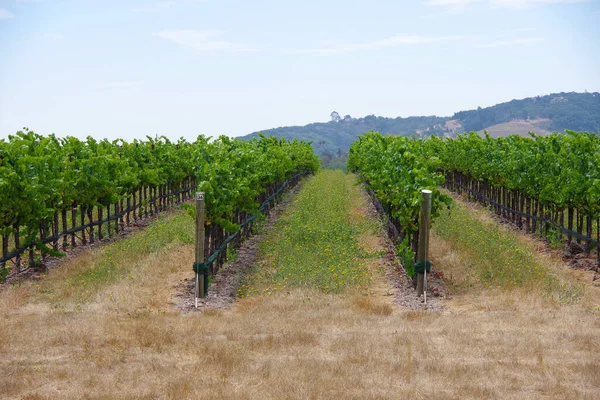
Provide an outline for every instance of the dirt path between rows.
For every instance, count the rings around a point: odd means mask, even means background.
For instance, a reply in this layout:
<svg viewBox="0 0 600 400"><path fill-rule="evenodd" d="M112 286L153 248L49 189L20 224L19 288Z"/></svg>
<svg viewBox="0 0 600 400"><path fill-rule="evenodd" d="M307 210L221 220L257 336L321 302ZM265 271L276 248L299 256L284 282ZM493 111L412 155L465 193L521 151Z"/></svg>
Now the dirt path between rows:
<svg viewBox="0 0 600 400"><path fill-rule="evenodd" d="M236 301L237 291L245 276L256 262L259 256L259 244L273 228L281 213L293 202L294 196L300 186L295 186L286 193L281 202L271 209L267 217L267 223L256 233L247 238L236 252L236 256L234 261L226 264L219 270L215 277L215 281L210 285L207 297L199 300L197 309L195 305L195 277L190 273L191 277L183 279L174 289L174 306L184 312L199 311L210 309L222 309L232 307Z"/></svg>
<svg viewBox="0 0 600 400"><path fill-rule="evenodd" d="M382 251L383 255L377 261L384 270L384 274L374 281L373 291L384 296L392 296L393 303L407 309L418 310L441 311L445 309L444 300L448 298L447 291L439 273L434 270L428 276L427 282L428 286L427 303L418 298L410 278L396 256L395 247L391 239L385 233L383 228L367 238L362 238L361 243L371 243L369 250ZM361 185L362 203L362 211L367 218L378 219L383 226L388 223L386 217L378 213L375 205Z"/></svg>

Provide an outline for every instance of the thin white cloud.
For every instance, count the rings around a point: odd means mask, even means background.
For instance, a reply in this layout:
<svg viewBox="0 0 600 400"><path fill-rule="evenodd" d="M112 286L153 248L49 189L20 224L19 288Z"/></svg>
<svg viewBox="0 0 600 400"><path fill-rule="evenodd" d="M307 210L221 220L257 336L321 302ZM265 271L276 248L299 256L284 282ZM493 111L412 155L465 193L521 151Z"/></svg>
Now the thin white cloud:
<svg viewBox="0 0 600 400"><path fill-rule="evenodd" d="M530 28L522 28L499 32L495 34L480 36L463 36L459 35L447 36L398 35L376 41L361 43L343 43L327 45L322 47L299 49L281 49L262 47L262 51L270 51L278 53L300 55L319 55L326 56L349 53L379 50L404 46L421 45L433 45L454 42L461 42L479 48L487 48L517 46L534 45L546 39L532 36L534 30ZM222 39L224 32L216 30L170 30L157 33L156 36L176 43L181 46L200 52L244 52L259 51L258 48ZM530 35L522 35L528 32Z"/></svg>
<svg viewBox="0 0 600 400"><path fill-rule="evenodd" d="M523 46L527 46L536 44L544 41L546 39L539 37L534 37L532 38L521 38L510 40L504 40L496 41L480 45L479 48L491 48L504 47Z"/></svg>
<svg viewBox="0 0 600 400"><path fill-rule="evenodd" d="M162 11L178 5L197 4L206 2L206 0L167 0L165 1L156 1L148 2L148 4L140 7L136 7L132 9L132 11L139 12L149 13Z"/></svg>
<svg viewBox="0 0 600 400"><path fill-rule="evenodd" d="M569 4L589 2L593 0L492 0L492 5L499 6L519 8L535 6L535 5L556 4Z"/></svg>
<svg viewBox="0 0 600 400"><path fill-rule="evenodd" d="M2 8L0 8L0 20L14 18L14 14L13 14L7 10Z"/></svg>
<svg viewBox="0 0 600 400"><path fill-rule="evenodd" d="M402 46L407 45L419 45L434 44L464 39L464 36L431 36L409 35L398 35L385 39L368 43L346 44L341 44L322 48L299 50L294 50L290 53L299 54L311 54L328 55L352 52L372 50Z"/></svg>
<svg viewBox="0 0 600 400"><path fill-rule="evenodd" d="M92 88L96 90L122 90L129 89L140 86L143 83L140 81L114 81L110 82L104 82L96 84Z"/></svg>
<svg viewBox="0 0 600 400"><path fill-rule="evenodd" d="M497 32L488 36L482 37L480 38L490 41L492 40L497 41L510 40L517 39L525 37L533 37L536 33L536 29L532 28L514 28L516 29L511 29Z"/></svg>
<svg viewBox="0 0 600 400"><path fill-rule="evenodd" d="M490 6L498 8L529 8L537 5L556 4L561 4L580 3L589 1L591 0L490 0Z"/></svg>
<svg viewBox="0 0 600 400"><path fill-rule="evenodd" d="M497 36L510 34L520 33L529 32L535 31L535 28L529 27L526 27L522 28L516 28L503 31L499 32L497 35Z"/></svg>
<svg viewBox="0 0 600 400"><path fill-rule="evenodd" d="M435 6L442 7L452 12L466 10L472 3L486 2L491 8L512 8L517 9L552 4L564 4L588 2L592 0L429 0L424 2L428 6Z"/></svg>
<svg viewBox="0 0 600 400"><path fill-rule="evenodd" d="M247 52L256 51L256 49L249 46L220 39L224 32L220 31L181 30L170 30L157 33L157 36L174 42L182 46L201 52L211 52L215 51L226 52Z"/></svg>
<svg viewBox="0 0 600 400"><path fill-rule="evenodd" d="M47 40L54 41L56 41L63 40L65 37L66 36L60 33L45 33L43 37Z"/></svg>
<svg viewBox="0 0 600 400"><path fill-rule="evenodd" d="M429 0L424 3L428 6L436 6L443 7L450 11L460 11L465 9L473 3L479 2L482 0Z"/></svg>
<svg viewBox="0 0 600 400"><path fill-rule="evenodd" d="M138 7L132 9L132 11L139 12L157 12L166 9L170 8L173 4L173 2L171 1L166 1L164 2L155 2L146 6Z"/></svg>

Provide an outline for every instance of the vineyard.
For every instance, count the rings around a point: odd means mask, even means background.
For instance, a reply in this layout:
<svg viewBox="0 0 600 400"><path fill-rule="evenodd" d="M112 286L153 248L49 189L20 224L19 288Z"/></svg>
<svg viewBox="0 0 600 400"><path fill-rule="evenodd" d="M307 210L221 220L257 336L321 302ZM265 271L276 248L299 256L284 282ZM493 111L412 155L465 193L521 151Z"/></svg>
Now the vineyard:
<svg viewBox="0 0 600 400"><path fill-rule="evenodd" d="M73 137L59 138L53 135L45 137L25 129L0 142L0 234L2 238L2 252L0 260L0 278L4 279L11 271L18 273L26 268L39 266L48 255L58 255L78 245L92 243L117 234L140 219L154 215L190 198L196 190L204 191L207 205L206 226L207 256L222 246L227 232L235 232L249 216L257 213L265 201L273 197L285 182L300 173L315 172L319 165L310 144L262 136L249 142L222 136L213 141L200 135L194 143L181 139L175 143L164 137L131 142L88 139L82 140ZM225 255L223 251L215 264L223 263Z"/></svg>
<svg viewBox="0 0 600 400"><path fill-rule="evenodd" d="M476 134L460 136L456 139L443 141L432 139L425 144L430 154L437 154L441 161L441 166L446 176L446 187L459 192L466 192L468 197L494 209L497 214L512 222L520 228L547 238L552 242L560 243L564 237L570 242L584 243L585 252L589 254L594 248L600 249L600 136L591 133L567 131L566 134L553 134L545 137L533 135L529 137L511 136L496 139L484 138ZM600 262L600 252L598 252L598 266Z"/></svg>
<svg viewBox="0 0 600 400"><path fill-rule="evenodd" d="M348 170L360 173L366 181L368 189L382 206L381 212L387 214L391 222L388 233L393 240L401 241L400 256L409 276L413 274L413 260L418 248L418 223L422 200L421 193L423 189L432 190L432 217L439 215L440 208L451 204L451 198L438 190L445 178L437 172L440 166L439 160L429 156L420 142L406 137L384 136L377 132L368 132L351 145L348 160Z"/></svg>
<svg viewBox="0 0 600 400"><path fill-rule="evenodd" d="M376 132L370 132L362 136L352 145L348 160L349 169L361 173L392 222L391 236L402 241L401 252L409 252L403 259L409 270L412 258L418 247L418 221L421 189L433 189L433 218L438 217L440 208L451 204L451 199L437 188L441 186L460 193L466 192L469 200L473 199L493 208L495 212L528 232L536 233L560 244L564 236L571 242L583 243L588 255L595 247L600 249L600 136L593 134L569 131L565 134L554 134L544 137L533 135L527 138L515 135L496 139L474 133L451 139L429 138L421 141L403 137L384 136ZM600 266L600 251L597 252Z"/></svg>
<svg viewBox="0 0 600 400"><path fill-rule="evenodd" d="M161 137L127 143L41 136L24 130L1 143L2 271L9 277L0 288L0 397L29 399L72 398L180 399L187 398L598 398L598 369L600 297L590 271L572 270L543 242L524 232L580 242L582 251L595 252L597 228L597 139L581 132L547 137L491 139L468 135L453 139L416 140L368 132L352 145L347 164L352 173L320 169L311 144L260 136L248 142L225 137L173 142ZM428 275L427 302L416 296L409 274L421 273L421 250L420 213L423 188L432 190L432 227L427 258L435 268ZM206 224L196 226L191 199L196 191L204 192ZM538 192L512 182L523 170L547 190ZM193 299L199 274L211 288L197 305ZM518 152L527 149L538 155L523 163ZM204 228L204 258L198 259L200 240ZM509 220L523 231L498 222ZM480 200L487 208L465 200ZM496 211L502 218L489 218Z"/></svg>

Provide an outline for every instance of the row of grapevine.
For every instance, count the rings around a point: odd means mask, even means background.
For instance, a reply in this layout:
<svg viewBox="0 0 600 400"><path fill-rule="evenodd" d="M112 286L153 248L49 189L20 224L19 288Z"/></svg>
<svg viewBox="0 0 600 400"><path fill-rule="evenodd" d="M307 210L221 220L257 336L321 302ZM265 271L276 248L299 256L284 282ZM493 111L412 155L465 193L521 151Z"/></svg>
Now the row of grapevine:
<svg viewBox="0 0 600 400"><path fill-rule="evenodd" d="M418 220L422 200L421 193L423 189L432 190L432 220L437 217L441 208L451 205L451 197L439 191L439 186L444 183L444 176L438 171L441 166L441 160L427 153L421 142L400 136L385 136L377 132L368 132L357 139L351 146L348 157L348 170L360 173L367 183L367 188L379 202L392 223L391 237L402 242L402 257L407 271L411 273L412 259L418 248Z"/></svg>
<svg viewBox="0 0 600 400"><path fill-rule="evenodd" d="M600 136L591 133L568 131L564 134L555 133L548 136L538 136L532 133L529 138L513 135L507 137L494 139L473 133L452 139L429 138L422 143L427 154L435 155L441 160L440 166L447 178L449 188L466 192L471 197L495 208L497 213L513 221L518 226L531 232L557 236L559 240L565 235L569 241L574 239L584 243L587 251L600 242Z"/></svg>
<svg viewBox="0 0 600 400"><path fill-rule="evenodd" d="M223 136L215 140L200 136L193 143L182 139L174 143L164 137L131 142L88 139L82 140L73 137L59 138L54 135L44 136L25 129L0 142L0 235L2 239L2 256L0 260L0 277L7 275L8 260L21 269L21 254L29 251L29 264L35 264L43 256L57 251L61 239L63 250L78 243L102 239L102 224L113 222L113 231L117 231L130 220L163 210L173 203L184 200L195 189L206 191L207 227L218 226L224 231L237 230L236 220L241 218L240 213L256 213L260 203L260 197L275 186L300 171L315 171L319 166L311 144L263 137L248 142Z"/></svg>
<svg viewBox="0 0 600 400"><path fill-rule="evenodd" d="M458 192L466 192L469 197L495 209L497 213L512 221L521 228L560 240L564 237L584 244L588 254L594 246L600 248L600 136L591 133L567 131L564 135L557 133L544 137L533 134L529 137L513 136L494 139L474 133L446 139L435 137L419 140L404 137L384 136L376 132L368 132L352 144L348 159L348 169L361 173L370 189L390 218L404 245L401 249L406 249L410 243L413 252L417 249L420 190L425 189L433 190L433 218L441 207L450 203L450 199L437 189L441 185ZM410 267L410 257L403 257ZM600 265L600 250L597 257ZM390 232L393 238L396 232Z"/></svg>

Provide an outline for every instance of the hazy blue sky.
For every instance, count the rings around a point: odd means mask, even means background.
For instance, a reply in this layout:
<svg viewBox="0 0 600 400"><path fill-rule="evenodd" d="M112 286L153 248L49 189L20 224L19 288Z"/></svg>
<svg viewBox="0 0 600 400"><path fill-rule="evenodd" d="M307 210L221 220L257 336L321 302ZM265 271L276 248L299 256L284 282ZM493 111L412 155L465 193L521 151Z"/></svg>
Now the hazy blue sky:
<svg viewBox="0 0 600 400"><path fill-rule="evenodd" d="M192 139L198 134L236 136L262 129L328 120L332 110L358 117L372 114L386 116L443 115L514 99L563 91L600 91L600 0L577 1L543 0L316 1L138 0L73 1L65 0L0 0L0 138L26 126L41 133L130 139L155 134Z"/></svg>

